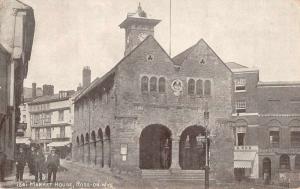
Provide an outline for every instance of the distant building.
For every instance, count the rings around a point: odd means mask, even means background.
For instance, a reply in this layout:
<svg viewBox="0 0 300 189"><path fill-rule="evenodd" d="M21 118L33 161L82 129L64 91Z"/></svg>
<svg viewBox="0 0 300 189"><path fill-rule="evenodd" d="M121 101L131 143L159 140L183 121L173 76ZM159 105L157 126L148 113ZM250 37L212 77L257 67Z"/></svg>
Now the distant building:
<svg viewBox="0 0 300 189"><path fill-rule="evenodd" d="M0 148L6 153L8 160L6 164L8 169L11 169L14 161L15 146L16 134L15 136L16 126L20 119L20 115L18 108L21 102L21 96L23 85L23 81L27 74L28 67L28 63L30 59L35 27L35 22L33 10L31 7L17 0L7 0L3 1L0 1Z"/></svg>
<svg viewBox="0 0 300 189"><path fill-rule="evenodd" d="M73 112L73 103L71 98L75 91L60 91L59 94L56 94L49 96L48 95L39 97L28 103L28 108L29 116L30 120L27 127L31 129L31 137L32 143L38 145L46 151L44 152L49 152L49 147L53 147L58 149L60 153L61 157L65 157L70 150L69 146L71 142L73 119L74 121Z"/></svg>

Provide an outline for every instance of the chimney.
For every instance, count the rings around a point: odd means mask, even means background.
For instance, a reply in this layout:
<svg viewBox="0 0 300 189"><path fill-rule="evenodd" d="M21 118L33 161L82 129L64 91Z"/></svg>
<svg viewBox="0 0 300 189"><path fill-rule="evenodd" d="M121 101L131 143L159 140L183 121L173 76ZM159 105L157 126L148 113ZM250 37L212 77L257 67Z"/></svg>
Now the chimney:
<svg viewBox="0 0 300 189"><path fill-rule="evenodd" d="M86 66L83 68L82 76L83 78L82 77L82 82L83 86L81 87L85 88L90 85L91 81L91 72L90 67Z"/></svg>
<svg viewBox="0 0 300 189"><path fill-rule="evenodd" d="M36 91L36 83L32 83L32 98L36 98L36 94L37 96Z"/></svg>
<svg viewBox="0 0 300 189"><path fill-rule="evenodd" d="M47 95L51 96L54 95L54 87L55 86L51 85L44 84L43 87L43 96Z"/></svg>

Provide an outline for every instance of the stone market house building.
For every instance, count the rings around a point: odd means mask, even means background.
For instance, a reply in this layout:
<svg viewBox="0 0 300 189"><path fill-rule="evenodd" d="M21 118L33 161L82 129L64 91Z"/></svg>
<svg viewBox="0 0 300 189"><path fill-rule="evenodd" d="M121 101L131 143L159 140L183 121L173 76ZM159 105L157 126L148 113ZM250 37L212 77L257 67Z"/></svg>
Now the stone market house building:
<svg viewBox="0 0 300 189"><path fill-rule="evenodd" d="M21 101L21 97L23 85L23 81L27 74L28 64L31 54L35 24L33 9L31 7L16 0L5 0L0 2L0 148L7 154L7 163L6 163L8 170L11 170L15 152L16 130L20 117L20 113L18 108Z"/></svg>
<svg viewBox="0 0 300 189"><path fill-rule="evenodd" d="M232 180L234 163L233 150L234 139L231 127L225 124L231 119L232 111L232 72L215 53L204 40L200 40L194 45L173 58L170 57L154 38L154 27L161 21L149 18L139 5L137 13L129 14L126 19L119 26L125 29L125 57L111 70L102 77L95 80L75 98L75 110L74 129L72 139L74 160L121 172L129 172L141 175L144 177L200 179L204 179L205 151L205 145L202 140L205 134L204 113L206 103L210 115L208 129L212 137L210 145L210 170L212 179L223 180Z"/></svg>

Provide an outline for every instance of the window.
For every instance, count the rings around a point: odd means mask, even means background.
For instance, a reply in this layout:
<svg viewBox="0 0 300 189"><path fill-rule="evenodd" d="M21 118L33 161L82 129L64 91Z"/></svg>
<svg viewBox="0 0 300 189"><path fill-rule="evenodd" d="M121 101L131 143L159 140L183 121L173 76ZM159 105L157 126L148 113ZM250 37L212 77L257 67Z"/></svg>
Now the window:
<svg viewBox="0 0 300 189"><path fill-rule="evenodd" d="M122 161L126 161L127 159L127 144L121 144L120 154L122 159Z"/></svg>
<svg viewBox="0 0 300 189"><path fill-rule="evenodd" d="M166 91L165 86L166 88L165 84L166 82L164 77L160 77L162 78L159 78L159 92L161 93L165 93L165 89Z"/></svg>
<svg viewBox="0 0 300 189"><path fill-rule="evenodd" d="M236 111L237 113L241 113L246 112L246 101L244 100L240 100L236 101Z"/></svg>
<svg viewBox="0 0 300 189"><path fill-rule="evenodd" d="M154 92L157 91L157 78L155 77L151 77L150 80L150 92Z"/></svg>
<svg viewBox="0 0 300 189"><path fill-rule="evenodd" d="M64 111L62 110L60 111L59 112L59 118L58 119L59 121L63 121L64 119Z"/></svg>
<svg viewBox="0 0 300 189"><path fill-rule="evenodd" d="M233 82L235 82L235 91L240 92L238 91L242 92L240 91L246 91L246 79L240 78L238 79L237 79Z"/></svg>
<svg viewBox="0 0 300 189"><path fill-rule="evenodd" d="M65 127L60 127L60 138L65 138Z"/></svg>
<svg viewBox="0 0 300 189"><path fill-rule="evenodd" d="M206 96L210 96L211 94L211 81L210 80L206 80L204 84L204 95Z"/></svg>
<svg viewBox="0 0 300 189"><path fill-rule="evenodd" d="M46 128L46 137L47 139L51 139L51 128Z"/></svg>
<svg viewBox="0 0 300 189"><path fill-rule="evenodd" d="M143 76L141 80L141 91L144 92L148 92L148 77L147 76Z"/></svg>
<svg viewBox="0 0 300 189"><path fill-rule="evenodd" d="M290 159L288 155L284 154L280 156L280 168L283 169L290 169Z"/></svg>
<svg viewBox="0 0 300 189"><path fill-rule="evenodd" d="M295 167L296 169L300 169L300 155L296 155L295 160Z"/></svg>
<svg viewBox="0 0 300 189"><path fill-rule="evenodd" d="M203 82L200 78L198 81L197 79L196 86L196 94L202 96L203 96Z"/></svg>
<svg viewBox="0 0 300 189"><path fill-rule="evenodd" d="M244 142L245 137L245 133L237 133L237 142L238 144L236 145L241 146L245 145Z"/></svg>
<svg viewBox="0 0 300 189"><path fill-rule="evenodd" d="M300 147L300 131L292 131L291 134L291 146L294 147Z"/></svg>
<svg viewBox="0 0 300 189"><path fill-rule="evenodd" d="M189 95L193 95L195 92L195 80L193 79L189 79L188 82L188 93Z"/></svg>
<svg viewBox="0 0 300 189"><path fill-rule="evenodd" d="M38 140L40 139L40 130L41 129L37 128L35 130L35 139Z"/></svg>
<svg viewBox="0 0 300 189"><path fill-rule="evenodd" d="M269 134L270 146L273 147L277 147L275 148L279 147L280 138L279 133L279 131L270 131Z"/></svg>

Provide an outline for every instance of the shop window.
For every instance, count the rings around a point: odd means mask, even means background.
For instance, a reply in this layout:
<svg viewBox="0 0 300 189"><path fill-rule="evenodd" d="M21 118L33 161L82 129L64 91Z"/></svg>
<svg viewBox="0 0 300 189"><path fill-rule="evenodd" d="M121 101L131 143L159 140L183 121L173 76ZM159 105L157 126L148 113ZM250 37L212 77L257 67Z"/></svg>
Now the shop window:
<svg viewBox="0 0 300 189"><path fill-rule="evenodd" d="M291 134L291 146L294 147L300 147L300 131L292 131Z"/></svg>
<svg viewBox="0 0 300 189"><path fill-rule="evenodd" d="M195 94L195 80L193 79L189 79L188 82L188 94L191 95Z"/></svg>
<svg viewBox="0 0 300 189"><path fill-rule="evenodd" d="M159 80L159 92L161 93L165 93L166 88L165 84L166 86L166 82L164 77L160 77Z"/></svg>
<svg viewBox="0 0 300 189"><path fill-rule="evenodd" d="M280 137L280 132L278 131L270 131L269 134L270 146L273 147L277 148L279 147Z"/></svg>
<svg viewBox="0 0 300 189"><path fill-rule="evenodd" d="M210 80L206 80L204 83L204 95L206 96L210 96L211 94L211 81Z"/></svg>
<svg viewBox="0 0 300 189"><path fill-rule="evenodd" d="M283 169L290 169L290 159L288 155L284 154L280 156L280 168Z"/></svg>
<svg viewBox="0 0 300 189"><path fill-rule="evenodd" d="M238 78L240 79L236 79L234 82L235 82L235 91L238 92L246 91L246 79L242 78Z"/></svg>
<svg viewBox="0 0 300 189"><path fill-rule="evenodd" d="M157 90L157 78L155 77L151 77L150 80L150 92L156 92Z"/></svg>
<svg viewBox="0 0 300 189"><path fill-rule="evenodd" d="M149 83L148 79L149 80L147 76L143 76L141 80L141 91L144 92L148 92L148 81Z"/></svg>
<svg viewBox="0 0 300 189"><path fill-rule="evenodd" d="M197 79L196 86L196 94L202 96L203 96L203 82L200 78L198 81Z"/></svg>
<svg viewBox="0 0 300 189"><path fill-rule="evenodd" d="M240 100L236 101L236 111L237 113L241 113L246 112L246 101L244 100Z"/></svg>

